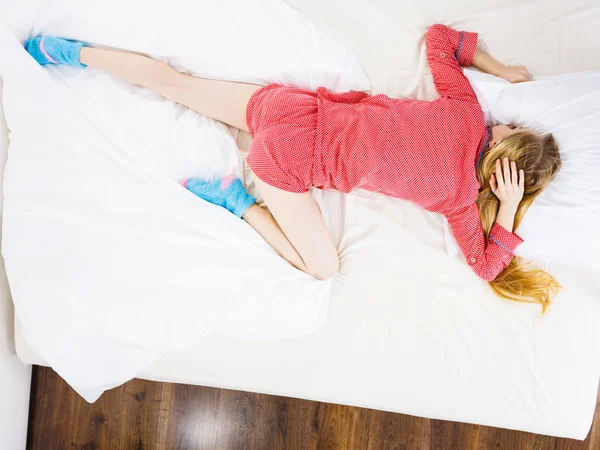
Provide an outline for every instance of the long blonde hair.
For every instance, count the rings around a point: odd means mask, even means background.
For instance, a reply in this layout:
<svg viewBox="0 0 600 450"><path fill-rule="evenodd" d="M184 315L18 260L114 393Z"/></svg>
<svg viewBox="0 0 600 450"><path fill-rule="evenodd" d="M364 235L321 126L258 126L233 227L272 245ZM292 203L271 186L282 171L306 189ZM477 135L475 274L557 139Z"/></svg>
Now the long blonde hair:
<svg viewBox="0 0 600 450"><path fill-rule="evenodd" d="M498 199L491 190L489 182L491 174L495 172L496 160L508 157L510 161L515 161L518 169L523 169L525 174L524 196L518 207L515 217L514 230L518 227L522 220L526 211L533 201L554 178L562 166L557 143L551 134L540 136L528 130L524 130L504 137L493 146L485 155L476 170L477 177L481 187L477 200L483 230L487 239L496 219L500 203ZM557 293L561 286L553 276L519 257L515 257L507 267L489 284L493 291L500 297L516 301L542 304L542 312L545 312L553 296Z"/></svg>

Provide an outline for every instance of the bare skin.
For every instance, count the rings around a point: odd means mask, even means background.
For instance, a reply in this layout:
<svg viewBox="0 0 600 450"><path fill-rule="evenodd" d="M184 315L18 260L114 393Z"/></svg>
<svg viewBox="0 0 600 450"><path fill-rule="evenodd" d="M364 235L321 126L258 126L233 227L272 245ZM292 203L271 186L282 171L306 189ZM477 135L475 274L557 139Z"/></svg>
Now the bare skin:
<svg viewBox="0 0 600 450"><path fill-rule="evenodd" d="M524 128L518 128L513 125L498 125L491 128L491 136L488 144L488 148L492 149L491 148L504 137L525 130Z"/></svg>

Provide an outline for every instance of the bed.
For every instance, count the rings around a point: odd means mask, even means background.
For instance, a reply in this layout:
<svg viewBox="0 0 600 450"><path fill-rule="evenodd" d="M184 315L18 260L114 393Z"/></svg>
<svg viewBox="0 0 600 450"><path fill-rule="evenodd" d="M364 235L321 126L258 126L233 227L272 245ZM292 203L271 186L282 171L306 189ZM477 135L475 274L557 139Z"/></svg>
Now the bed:
<svg viewBox="0 0 600 450"><path fill-rule="evenodd" d="M135 376L148 379L236 389L365 407L432 418L480 424L584 440L592 423L600 373L599 327L600 289L598 271L545 262L544 266L566 286L547 315L541 316L538 308L499 301L460 259L447 255L443 219L402 201L360 191L349 195L315 189L314 194L341 254L341 274L326 284L312 282L273 263L269 273L279 270L289 284L273 287L274 292L302 292L288 297L295 311L269 297L259 319L247 311L228 324L227 333L214 328L200 337L192 333L168 348L158 345L138 358L145 366ZM369 78L371 91L431 98L433 86L425 70L421 37L426 25L438 22L482 32L488 50L498 59L513 64L526 64L534 75L551 75L571 71L600 70L596 32L600 19L600 11L593 2L530 4L490 2L402 5L392 1L358 2L292 0L288 3L356 55ZM50 337L51 326L42 333L32 330L25 306L34 304L25 282L18 280L16 253L4 237L3 250L16 307L15 336L19 359L28 364L50 365L67 374L69 359L48 362L30 345L33 335ZM243 156L250 137L234 131L232 135ZM13 190L18 158L9 155L9 168ZM122 376L104 379L106 389L122 382ZM78 348L87 362L100 357ZM159 336L161 323L148 318ZM248 168L240 164L239 171L248 180ZM42 297L44 286L34 292ZM286 337L281 330L292 327ZM398 52L395 43L404 43ZM57 262L64 256L54 254ZM256 269L256 278L264 276Z"/></svg>

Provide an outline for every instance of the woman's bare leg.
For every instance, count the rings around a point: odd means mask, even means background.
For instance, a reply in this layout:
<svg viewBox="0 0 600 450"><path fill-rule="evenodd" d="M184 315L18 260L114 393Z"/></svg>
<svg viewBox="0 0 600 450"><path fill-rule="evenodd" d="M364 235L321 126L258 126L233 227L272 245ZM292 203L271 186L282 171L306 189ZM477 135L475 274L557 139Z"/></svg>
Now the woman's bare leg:
<svg viewBox="0 0 600 450"><path fill-rule="evenodd" d="M243 130L248 131L246 120L246 107L251 95L262 86L251 84L198 78L182 74L168 65L143 55L121 51L98 49L90 47L83 47L80 52L79 57L80 62L89 66L100 70L128 82L151 89L169 99L173 101L214 119Z"/></svg>
<svg viewBox="0 0 600 450"><path fill-rule="evenodd" d="M253 93L261 87L257 85L197 78L182 74L165 64L142 55L133 53L84 47L79 54L80 62L131 83L151 89L169 99L207 116L248 132L246 121L246 106ZM251 206L242 216L282 257L299 269L319 279L329 278L337 273L339 265L338 255L318 207L309 193L295 194L272 187L255 177L255 182L271 212L256 205Z"/></svg>
<svg viewBox="0 0 600 450"><path fill-rule="evenodd" d="M305 272L309 273L308 268L299 254L280 227L270 212L266 208L253 204L241 217L258 232L264 240L286 260L295 267Z"/></svg>
<svg viewBox="0 0 600 450"><path fill-rule="evenodd" d="M265 209L255 205L247 210L242 217L285 259L293 265L303 271L318 279L324 279L329 278L337 274L339 267L339 257L335 245L327 228L320 210L312 196L309 192L300 194L284 191L267 184L255 176L254 181L271 213Z"/></svg>

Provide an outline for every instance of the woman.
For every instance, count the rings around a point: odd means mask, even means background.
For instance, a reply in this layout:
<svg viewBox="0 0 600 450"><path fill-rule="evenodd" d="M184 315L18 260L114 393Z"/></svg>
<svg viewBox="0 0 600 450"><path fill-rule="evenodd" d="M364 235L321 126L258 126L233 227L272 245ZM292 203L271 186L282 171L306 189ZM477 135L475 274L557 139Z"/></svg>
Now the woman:
<svg viewBox="0 0 600 450"><path fill-rule="evenodd" d="M514 232L532 201L552 180L561 166L558 148L552 135L540 136L528 130L506 125L487 127L475 94L460 66L471 66L514 82L528 81L530 77L524 66L505 66L477 48L478 33L460 32L436 23L426 34L427 57L440 98L431 102L354 92L335 94L322 87L315 93L279 85L262 86L196 78L179 73L167 65L139 54L91 48L82 43L50 37L39 37L25 42L25 49L41 64L68 64L78 67L91 66L135 84L149 88L202 114L249 132L253 137L247 160L255 175L255 182L270 211L257 206L254 199L247 194L240 180L229 177L217 181L187 180L183 185L201 198L224 207L245 220L284 258L299 269L319 279L331 278L338 272L339 258L318 207L309 192L310 187L348 192L360 188L411 201L430 211L444 214L468 263L478 275L488 281L495 292L506 299L541 303L544 309L560 286L552 276L515 258L513 251L523 240Z"/></svg>

